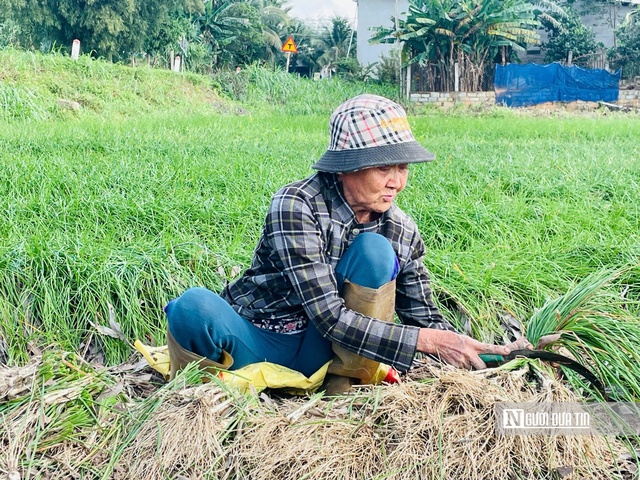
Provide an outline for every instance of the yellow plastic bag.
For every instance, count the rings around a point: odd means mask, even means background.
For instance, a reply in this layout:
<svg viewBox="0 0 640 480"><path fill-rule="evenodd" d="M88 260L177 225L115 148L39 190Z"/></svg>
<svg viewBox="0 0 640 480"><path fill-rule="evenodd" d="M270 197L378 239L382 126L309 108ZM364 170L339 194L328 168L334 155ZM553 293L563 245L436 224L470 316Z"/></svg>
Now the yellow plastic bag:
<svg viewBox="0 0 640 480"><path fill-rule="evenodd" d="M144 344L135 339L134 346L144 357L152 368L162 374L165 380L169 381L170 364L170 360L168 352L168 348L166 345L157 347L152 347Z"/></svg>
<svg viewBox="0 0 640 480"><path fill-rule="evenodd" d="M301 373L280 365L268 362L262 362L248 365L237 370L221 372L221 377L225 383L236 386L240 391L246 393L250 391L252 386L258 393L266 388L275 389L282 389L289 393L297 395L304 395L315 392L322 384L331 361L329 361L308 378Z"/></svg>
<svg viewBox="0 0 640 480"><path fill-rule="evenodd" d="M252 389L259 392L267 388L276 389L282 389L292 394L303 395L315 392L322 384L331 361L329 361L308 378L301 373L280 365L268 362L262 362L249 365L234 371L220 371L220 378L226 383L234 386L244 393L249 393ZM167 346L153 347L143 344L137 339L133 345L144 357L152 368L162 374L165 379L169 380L170 362Z"/></svg>

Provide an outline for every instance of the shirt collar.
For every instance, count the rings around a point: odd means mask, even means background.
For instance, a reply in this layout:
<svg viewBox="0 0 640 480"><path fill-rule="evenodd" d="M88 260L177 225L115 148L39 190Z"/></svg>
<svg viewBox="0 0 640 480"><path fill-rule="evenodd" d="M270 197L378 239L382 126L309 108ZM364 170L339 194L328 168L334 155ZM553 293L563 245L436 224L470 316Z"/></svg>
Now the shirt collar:
<svg viewBox="0 0 640 480"><path fill-rule="evenodd" d="M331 201L333 217L337 220L346 225L350 224L356 221L355 214L347 202L342 191L342 188L335 173L320 173L321 176L326 187L327 199Z"/></svg>

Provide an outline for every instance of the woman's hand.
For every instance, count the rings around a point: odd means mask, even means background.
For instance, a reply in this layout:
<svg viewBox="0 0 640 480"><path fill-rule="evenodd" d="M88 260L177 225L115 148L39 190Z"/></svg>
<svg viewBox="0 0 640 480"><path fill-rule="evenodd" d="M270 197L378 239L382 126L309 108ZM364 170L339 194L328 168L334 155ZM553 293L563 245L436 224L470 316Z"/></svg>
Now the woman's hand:
<svg viewBox="0 0 640 480"><path fill-rule="evenodd" d="M480 342L468 336L450 331L425 328L421 328L418 339L417 350L421 352L431 354L456 367L464 368L468 369L473 368L478 370L485 369L486 365L479 357L480 354L487 354L508 355L512 350L520 348L528 348L523 346L522 341L519 345L518 341L508 346L500 346ZM518 343L516 348L511 347Z"/></svg>

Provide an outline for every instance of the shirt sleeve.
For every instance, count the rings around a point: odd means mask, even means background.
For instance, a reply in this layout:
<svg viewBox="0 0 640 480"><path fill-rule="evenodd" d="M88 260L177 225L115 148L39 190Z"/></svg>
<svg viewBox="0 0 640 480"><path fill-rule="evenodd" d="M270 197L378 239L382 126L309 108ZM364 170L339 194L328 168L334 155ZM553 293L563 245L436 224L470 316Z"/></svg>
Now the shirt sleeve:
<svg viewBox="0 0 640 480"><path fill-rule="evenodd" d="M428 271L424 266L423 259L425 252L424 242L415 228L411 240L410 257L401 268L396 279L396 312L403 324L427 328L455 331L454 327L446 321L433 302Z"/></svg>
<svg viewBox="0 0 640 480"><path fill-rule="evenodd" d="M416 351L419 329L415 326L394 324L360 314L345 307L343 299L339 296L335 273L326 252L326 237L308 202L292 191L286 189L276 194L272 202L265 226L266 240L270 243L273 253L283 265L284 271L310 320L324 337L362 356L391 365L401 371L408 371Z"/></svg>

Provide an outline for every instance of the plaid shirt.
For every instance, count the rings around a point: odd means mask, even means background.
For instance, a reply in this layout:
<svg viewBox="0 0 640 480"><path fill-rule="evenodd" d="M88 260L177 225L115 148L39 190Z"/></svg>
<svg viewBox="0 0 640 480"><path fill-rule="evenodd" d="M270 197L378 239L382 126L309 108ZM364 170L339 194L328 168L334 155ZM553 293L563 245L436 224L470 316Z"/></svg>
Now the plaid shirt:
<svg viewBox="0 0 640 480"><path fill-rule="evenodd" d="M361 355L393 366L403 372L409 369L416 351L419 327L453 330L432 303L428 274L422 262L425 247L414 222L394 204L376 221L360 225L345 199L335 174L317 173L306 179L286 186L273 197L251 267L237 280L231 283L221 294L239 314L259 327L283 333L295 333L305 329L309 320L313 321L322 335L334 342ZM335 271L336 265L355 237L363 232L377 232L389 240L398 257L400 268L396 281L396 313L403 324L395 324L372 318L345 308L343 299L339 295Z"/></svg>

